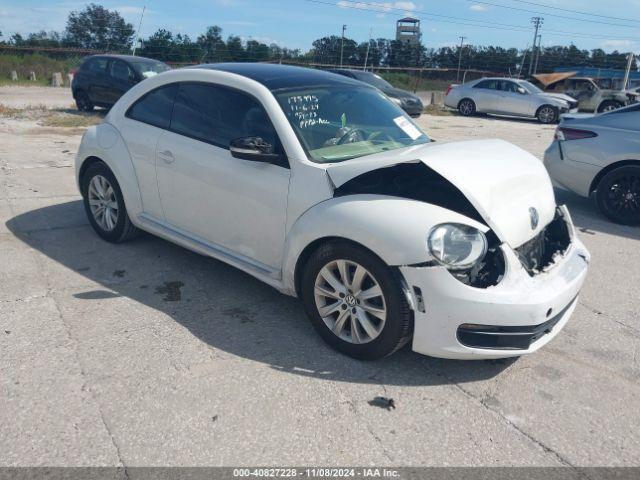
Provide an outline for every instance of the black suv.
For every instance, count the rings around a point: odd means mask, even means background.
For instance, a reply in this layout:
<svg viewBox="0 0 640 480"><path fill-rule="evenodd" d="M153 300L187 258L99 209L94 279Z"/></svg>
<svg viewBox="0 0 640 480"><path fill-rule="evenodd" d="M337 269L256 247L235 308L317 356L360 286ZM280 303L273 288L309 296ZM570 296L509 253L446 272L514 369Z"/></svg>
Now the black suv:
<svg viewBox="0 0 640 480"><path fill-rule="evenodd" d="M169 66L162 62L142 57L119 55L96 55L86 58L75 74L71 85L73 95L78 109L82 111L90 111L96 106L110 108L128 90L136 84L148 77L169 70Z"/></svg>
<svg viewBox="0 0 640 480"><path fill-rule="evenodd" d="M371 72L359 70L345 69L332 69L330 72L353 78L373 86L380 90L412 117L418 117L422 114L424 107L422 102L418 96L408 91L396 88L381 77Z"/></svg>

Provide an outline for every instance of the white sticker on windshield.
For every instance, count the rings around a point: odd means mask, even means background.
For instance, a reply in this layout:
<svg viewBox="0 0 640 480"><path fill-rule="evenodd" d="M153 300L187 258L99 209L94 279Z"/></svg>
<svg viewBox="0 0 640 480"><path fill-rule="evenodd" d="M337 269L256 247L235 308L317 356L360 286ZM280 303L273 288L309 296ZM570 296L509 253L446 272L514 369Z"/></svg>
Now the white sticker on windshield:
<svg viewBox="0 0 640 480"><path fill-rule="evenodd" d="M423 134L408 120L403 116L399 116L401 117L394 118L394 122L413 140L415 140Z"/></svg>
<svg viewBox="0 0 640 480"><path fill-rule="evenodd" d="M145 78L149 78L154 76L157 75L157 72L153 71L146 71L142 73Z"/></svg>

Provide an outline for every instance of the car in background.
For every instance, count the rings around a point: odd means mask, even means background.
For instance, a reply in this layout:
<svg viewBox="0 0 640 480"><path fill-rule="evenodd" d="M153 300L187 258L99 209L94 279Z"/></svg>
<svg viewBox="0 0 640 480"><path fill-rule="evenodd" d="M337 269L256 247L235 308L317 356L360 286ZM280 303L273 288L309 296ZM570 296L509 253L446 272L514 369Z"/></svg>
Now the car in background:
<svg viewBox="0 0 640 480"><path fill-rule="evenodd" d="M558 93L564 93L576 99L579 103L578 107L579 111L588 112L601 113L617 109L636 102L638 97L637 93L625 90L603 89L595 82L593 78L585 77L575 77L573 72L551 74L538 74L533 76L536 81L540 83L545 92Z"/></svg>
<svg viewBox="0 0 640 480"><path fill-rule="evenodd" d="M483 78L460 85L451 85L448 89L445 96L445 106L456 109L464 116L469 116L479 113L484 113L531 118L537 118L541 123L548 124L557 122L561 114L576 111L578 102L569 96L560 94L547 94L529 82L524 80L509 78Z"/></svg>
<svg viewBox="0 0 640 480"><path fill-rule="evenodd" d="M371 72L359 70L347 69L334 69L328 71L364 82L377 88L387 95L390 99L404 110L408 114L412 117L418 117L423 113L424 106L420 98L416 95L408 91L394 87L388 82L378 75Z"/></svg>
<svg viewBox="0 0 640 480"><path fill-rule="evenodd" d="M601 212L612 221L623 224L640 224L640 104L635 104L624 108L597 115L568 115L563 117L557 129L554 140L545 153L544 163L555 184L585 197L595 194L596 203Z"/></svg>
<svg viewBox="0 0 640 480"><path fill-rule="evenodd" d="M121 55L96 55L86 58L74 75L71 87L78 110L83 111L91 111L95 106L109 108L128 90L144 79L169 70L169 66L162 62L144 57Z"/></svg>

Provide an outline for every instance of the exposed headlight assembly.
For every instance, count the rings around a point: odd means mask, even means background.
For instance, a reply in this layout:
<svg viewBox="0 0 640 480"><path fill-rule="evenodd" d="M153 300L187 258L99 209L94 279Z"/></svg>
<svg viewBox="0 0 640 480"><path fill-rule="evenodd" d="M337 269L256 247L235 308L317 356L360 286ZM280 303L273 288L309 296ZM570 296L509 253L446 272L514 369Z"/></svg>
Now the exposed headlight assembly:
<svg viewBox="0 0 640 480"><path fill-rule="evenodd" d="M450 223L438 225L433 228L428 237L427 244L429 252L434 256L437 261L446 267L451 270L460 270L469 268L484 258L488 247L488 243L485 235L480 231L467 225Z"/></svg>

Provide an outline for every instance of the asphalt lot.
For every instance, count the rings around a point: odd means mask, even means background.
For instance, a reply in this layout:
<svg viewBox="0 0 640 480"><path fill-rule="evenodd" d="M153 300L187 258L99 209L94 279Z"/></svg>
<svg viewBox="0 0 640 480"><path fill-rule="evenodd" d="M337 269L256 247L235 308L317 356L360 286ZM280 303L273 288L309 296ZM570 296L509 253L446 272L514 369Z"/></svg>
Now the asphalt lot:
<svg viewBox="0 0 640 480"><path fill-rule="evenodd" d="M126 244L112 245L100 240L89 227L74 183L72 163L83 129L43 127L34 119L0 117L0 406L0 466L223 465L636 466L640 465L640 269L640 229L613 225L594 211L590 202L558 190L558 200L569 205L580 236L592 253L592 267L576 312L564 331L539 353L514 361L461 362L430 359L405 350L382 361L363 363L334 353L315 334L299 302L220 262L193 253L148 235ZM531 122L496 119L424 116L418 121L438 141L491 137L507 139L540 156L550 141L554 129ZM368 403L377 396L393 397L396 409L388 410Z"/></svg>

